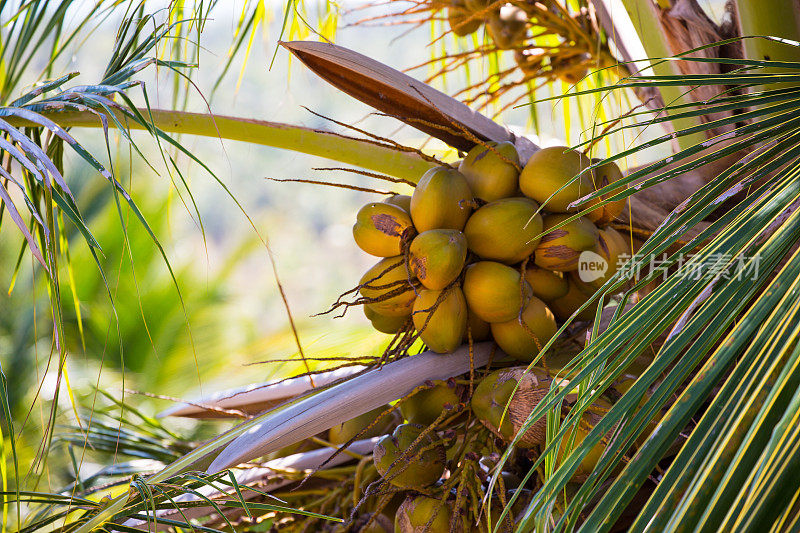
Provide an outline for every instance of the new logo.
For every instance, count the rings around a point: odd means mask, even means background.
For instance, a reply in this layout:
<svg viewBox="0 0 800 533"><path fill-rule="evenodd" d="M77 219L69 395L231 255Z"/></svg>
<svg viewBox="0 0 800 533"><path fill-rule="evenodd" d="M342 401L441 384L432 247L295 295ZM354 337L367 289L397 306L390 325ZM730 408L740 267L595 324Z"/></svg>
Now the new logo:
<svg viewBox="0 0 800 533"><path fill-rule="evenodd" d="M603 277L608 269L608 265L606 260L603 257L592 251L583 251L579 257L578 274L581 281L589 283Z"/></svg>

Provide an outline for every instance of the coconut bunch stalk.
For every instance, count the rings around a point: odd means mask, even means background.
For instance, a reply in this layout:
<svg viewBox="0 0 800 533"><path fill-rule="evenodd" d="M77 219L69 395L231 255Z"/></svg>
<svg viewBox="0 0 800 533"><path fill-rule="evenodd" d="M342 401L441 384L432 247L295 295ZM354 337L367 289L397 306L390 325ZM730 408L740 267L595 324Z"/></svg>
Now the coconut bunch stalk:
<svg viewBox="0 0 800 533"><path fill-rule="evenodd" d="M493 72L488 79L480 79L453 96L484 111L492 103L501 102L500 111L527 99L531 87L539 87L554 81L561 81L569 85L576 85L592 71L610 77L604 82L611 83L632 72L625 66L619 65L609 48L608 35L615 35L602 29L594 3L573 3L556 0L537 2L529 0L508 1L466 0L425 0L409 8L407 3L393 0L397 7L388 13L359 19L355 24L402 24L417 25L427 22L444 22L433 26L443 30L433 39L447 43L444 52L409 70L435 66L435 71L425 81L431 82L498 53L507 52L511 63ZM478 39L458 39L458 46L451 46L450 34L459 37L478 35Z"/></svg>

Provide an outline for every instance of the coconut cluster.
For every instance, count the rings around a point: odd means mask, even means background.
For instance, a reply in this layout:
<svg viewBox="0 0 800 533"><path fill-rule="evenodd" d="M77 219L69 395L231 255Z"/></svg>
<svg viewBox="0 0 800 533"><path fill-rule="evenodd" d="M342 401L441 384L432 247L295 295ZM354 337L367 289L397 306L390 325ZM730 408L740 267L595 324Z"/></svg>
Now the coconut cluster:
<svg viewBox="0 0 800 533"><path fill-rule="evenodd" d="M450 30L456 35L462 37L475 33L483 27L496 49L513 51L515 61L520 70L527 76L540 76L547 72L569 84L575 84L588 74L588 66L592 61L592 55L574 43L576 37L573 33L576 27L586 31L587 20L584 11L571 15L564 9L553 9L540 2L524 0L502 3L485 0L452 0L448 2L432 0L434 9L445 9ZM552 44L548 54L544 49L530 43L532 27L546 27L551 35L561 40L559 54L554 54Z"/></svg>
<svg viewBox="0 0 800 533"><path fill-rule="evenodd" d="M393 408L386 406L346 422L347 430L358 431L358 439L373 435L377 428L386 433L374 446L372 461L380 481L373 489L375 494L394 494L392 501L365 509L380 514L369 523L379 531L406 533L479 531L474 525L476 518L473 508L479 511L488 490L489 473L497 466L497 442L509 443L519 434L516 446L521 452L512 456L502 469L503 487L510 492L505 501L509 501L514 492L521 491L521 496L498 531L512 531L530 499L530 490L522 478L529 465L525 459L542 452L546 443L546 421L544 416L522 431L527 420L557 380L544 367L504 366L488 372L477 379L471 392L466 382L455 379L431 382L397 403L402 420L386 416ZM612 405L605 395L596 400L583 412L572 430L565 432L556 455L556 464L560 464L569 451L579 446ZM584 482L599 462L607 442L603 440L594 446L578 465L571 478L572 482ZM460 499L451 479L467 468L475 469L470 482L475 492L465 491ZM490 502L495 527L504 505L494 494ZM329 440L336 443L341 431L332 427ZM490 431L483 433L476 429L475 420ZM612 389L617 392L626 390L621 382ZM394 516L394 528L386 526L390 516ZM570 404L567 400L561 414L566 416ZM642 439L655 427L654 421L648 427Z"/></svg>
<svg viewBox="0 0 800 533"><path fill-rule="evenodd" d="M352 235L360 249L381 259L365 273L358 286L365 313L377 331L393 334L413 327L430 350L448 354L466 341L494 340L506 354L521 361L531 361L557 331L559 322L567 319L614 274L622 255L631 253L624 237L608 225L622 212L624 200L597 199L585 216L570 220L578 211L571 203L623 177L615 163L607 163L587 171L592 162L585 154L561 146L538 150L522 168L514 144L505 142L476 145L456 167L434 167L422 176L411 196L395 195L380 203L369 203L359 211ZM605 262L606 272L587 283L577 273L582 253L590 251ZM590 312L579 318L591 320Z"/></svg>

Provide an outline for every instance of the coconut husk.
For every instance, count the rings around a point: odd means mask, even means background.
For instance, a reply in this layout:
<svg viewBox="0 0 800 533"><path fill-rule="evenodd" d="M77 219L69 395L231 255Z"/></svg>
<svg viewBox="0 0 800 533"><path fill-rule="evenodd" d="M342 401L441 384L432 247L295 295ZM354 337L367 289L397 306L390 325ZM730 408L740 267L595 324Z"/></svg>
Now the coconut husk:
<svg viewBox="0 0 800 533"><path fill-rule="evenodd" d="M495 388L511 380L517 382L518 386L511 399L505 416L510 420L514 436L519 432L530 414L549 390L552 381L543 369L534 369L528 372L526 367L520 366L499 371L496 379ZM528 448L544 443L546 438L546 420L543 416L533 424L518 442L521 447ZM480 420L483 424L501 439L507 440L509 436L502 434L497 427L487 420ZM492 406L501 409L505 409L505 404L498 403L493 399Z"/></svg>

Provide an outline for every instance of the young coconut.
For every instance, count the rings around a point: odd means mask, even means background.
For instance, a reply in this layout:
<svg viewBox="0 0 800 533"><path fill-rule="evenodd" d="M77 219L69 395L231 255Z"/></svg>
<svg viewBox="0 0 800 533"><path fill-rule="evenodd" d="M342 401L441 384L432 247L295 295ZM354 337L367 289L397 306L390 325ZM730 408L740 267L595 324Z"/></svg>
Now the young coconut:
<svg viewBox="0 0 800 533"><path fill-rule="evenodd" d="M416 296L414 289L409 280L414 278L407 267L403 256L396 256L383 259L367 271L362 277L359 283L362 297L374 300L370 305L372 310L384 316L395 317L401 316L406 317L411 314L414 300Z"/></svg>
<svg viewBox="0 0 800 533"><path fill-rule="evenodd" d="M536 202L524 197L500 199L482 206L468 220L464 230L470 250L484 259L511 264L518 263L533 253L540 241L538 237L543 231L543 218L537 211L539 206Z"/></svg>
<svg viewBox="0 0 800 533"><path fill-rule="evenodd" d="M433 229L448 229L463 230L464 226L472 211L473 196L465 177L456 170L444 167L440 167L431 169L424 174L418 183L411 198L411 217L416 228L420 233Z"/></svg>
<svg viewBox="0 0 800 533"><path fill-rule="evenodd" d="M545 370L535 367L528 370L524 367L515 367L495 371L483 378L475 389L471 401L471 409L478 419L489 429L505 441L510 442L521 428L530 414L550 388L552 380ZM546 420L544 416L532 425L519 440L518 445L523 448L530 448L545 442L546 436Z"/></svg>
<svg viewBox="0 0 800 533"><path fill-rule="evenodd" d="M449 27L454 34L460 37L464 37L477 31L483 23L483 20L478 16L473 17L473 13L468 10L460 0L452 3L447 9L447 19Z"/></svg>
<svg viewBox="0 0 800 533"><path fill-rule="evenodd" d="M410 257L409 262L412 271L426 289L440 290L445 288L459 276L464 266L467 254L467 240L464 234L458 230L436 229L420 233L411 243L409 249Z"/></svg>
<svg viewBox="0 0 800 533"><path fill-rule="evenodd" d="M570 276L567 278L568 288L567 294L562 297L547 303L558 320L565 321L587 301L594 294L594 289ZM595 316L596 308L591 306L584 310L577 316L577 320L588 321L594 320Z"/></svg>
<svg viewBox="0 0 800 533"><path fill-rule="evenodd" d="M395 194L383 200L383 203L394 205L401 208L405 211L410 214L410 208L411 196L407 195L399 194Z"/></svg>
<svg viewBox="0 0 800 533"><path fill-rule="evenodd" d="M365 439L375 437L386 434L391 427L397 420L397 418L394 412L390 412L383 416L380 415L390 406L382 406L377 408L338 425L334 426L328 430L328 441L337 445L342 445L348 442L352 439L357 436L361 439ZM366 427L370 428L361 433Z"/></svg>
<svg viewBox="0 0 800 533"><path fill-rule="evenodd" d="M473 311L468 311L468 323L469 333L471 336L473 342L478 342L488 340L491 334L489 323L481 319ZM469 340L465 332L464 342L468 343Z"/></svg>
<svg viewBox="0 0 800 533"><path fill-rule="evenodd" d="M376 469L384 479L393 485L405 489L421 488L432 484L439 480L444 471L445 465L445 447L435 434L427 434L418 443L414 444L423 431L423 426L412 424L400 424L393 433L382 438L376 443L373 452L373 459Z"/></svg>
<svg viewBox="0 0 800 533"><path fill-rule="evenodd" d="M410 215L400 207L384 203L372 203L367 204L360 209L357 215L357 220L353 228L353 235L357 245L365 252L380 257L389 257L399 255L401 251L401 240L414 230Z"/></svg>
<svg viewBox="0 0 800 533"><path fill-rule="evenodd" d="M595 251L606 263L606 271L599 277L591 281L587 280L587 284L593 288L598 289L615 274L625 261L630 258L630 248L628 243L624 237L618 232L612 228L608 227L599 231L598 240L598 245Z"/></svg>
<svg viewBox="0 0 800 533"><path fill-rule="evenodd" d="M562 462L568 448L571 452L580 446L586 437L600 420L605 412L611 408L611 404L601 399L597 399L583 414L581 420L576 428L567 431L562 439L557 458L558 466ZM583 459L571 478L573 482L585 482L600 460L606 448L607 440L614 433L612 428L589 452Z"/></svg>
<svg viewBox="0 0 800 533"><path fill-rule="evenodd" d="M466 533L471 530L466 517L461 510L456 510L460 516L455 522L454 529L450 529L453 521L453 510L451 504L445 501L418 494L410 494L399 507L395 519L395 533Z"/></svg>
<svg viewBox="0 0 800 533"><path fill-rule="evenodd" d="M587 53L575 53L564 56L564 55L550 58L551 69L555 76L563 82L572 85L576 84L588 75L589 71L585 64L592 59L591 55Z"/></svg>
<svg viewBox="0 0 800 533"><path fill-rule="evenodd" d="M493 337L498 346L507 354L517 360L527 362L532 361L542 348L556 333L558 328L553 314L543 301L533 296L530 301L522 312L521 317L506 322L490 324Z"/></svg>
<svg viewBox="0 0 800 533"><path fill-rule="evenodd" d="M581 174L579 178L574 178L591 165L590 158L581 153L562 146L543 148L534 153L529 160L520 175L520 188L524 194L540 203L547 211L559 213L578 212L576 208L568 208L569 204L596 190L594 184L593 177L588 173Z"/></svg>
<svg viewBox="0 0 800 533"><path fill-rule="evenodd" d="M458 287L453 287L443 290L421 290L413 305L412 319L421 339L428 348L438 353L448 353L453 351L461 344L467 328L467 304L462 290Z"/></svg>
<svg viewBox="0 0 800 533"><path fill-rule="evenodd" d="M440 416L443 411L456 407L460 402L461 388L452 381L446 381L436 380L432 387L418 391L411 397L400 404L400 412L408 422L425 426L429 426Z"/></svg>
<svg viewBox="0 0 800 533"><path fill-rule="evenodd" d="M568 283L560 273L555 271L547 270L528 264L524 273L525 280L529 282L532 288L533 295L545 302L549 302L562 297L566 295L568 291Z"/></svg>
<svg viewBox="0 0 800 533"><path fill-rule="evenodd" d="M535 251L535 264L542 268L564 272L575 270L579 268L579 258L582 252L594 250L598 246L599 231L590 220L584 217L580 217L557 228L553 228L568 219L572 215L546 215L544 219L543 236Z"/></svg>
<svg viewBox="0 0 800 533"><path fill-rule="evenodd" d="M521 309L525 306L532 296L530 285L526 281L522 280L519 272L513 268L500 263L489 261L481 261L470 265L466 268L463 286L463 292L470 310L479 318L490 323L507 321L517 317Z"/></svg>
<svg viewBox="0 0 800 533"><path fill-rule="evenodd" d="M607 225L614 221L624 210L626 203L625 198L605 204L586 214L597 226L602 227ZM595 168L593 171L595 179L595 185L598 190L623 178L623 174L617 165L613 162L609 162ZM622 191L614 191L616 192L603 194L601 198L605 200ZM599 163L600 159L592 159L593 164Z"/></svg>
<svg viewBox="0 0 800 533"><path fill-rule="evenodd" d="M363 307L364 314L370 321L374 329L382 333L390 334L394 334L401 330L408 320L408 315L400 316L385 316L374 310L371 304L365 304Z"/></svg>
<svg viewBox="0 0 800 533"><path fill-rule="evenodd" d="M527 37L527 31L528 17L524 10L508 2L500 8L499 12L490 15L486 28L489 35L497 48L502 49L511 49L523 44Z"/></svg>
<svg viewBox="0 0 800 533"><path fill-rule="evenodd" d="M518 170L520 163L516 147L510 142L490 142L485 145L479 144L472 148L458 167L459 171L464 175L474 196L487 202L491 202L514 196L518 189L520 169Z"/></svg>

